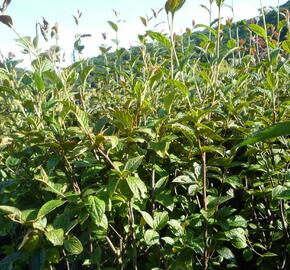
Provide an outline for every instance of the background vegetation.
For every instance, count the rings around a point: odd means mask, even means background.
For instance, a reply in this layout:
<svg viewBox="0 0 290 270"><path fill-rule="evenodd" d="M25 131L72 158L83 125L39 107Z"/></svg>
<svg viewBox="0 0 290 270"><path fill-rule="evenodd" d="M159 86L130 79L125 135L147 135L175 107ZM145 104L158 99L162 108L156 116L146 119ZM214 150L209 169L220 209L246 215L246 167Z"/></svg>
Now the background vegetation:
<svg viewBox="0 0 290 270"><path fill-rule="evenodd" d="M81 59L81 39L86 36L75 36L76 63L60 69L61 52L57 44L44 53L38 46L38 38L57 40L58 30L45 20L37 26L40 33L34 39L19 36L18 42L31 57L32 70L17 69L18 60L4 59L0 71L0 244L0 269L27 269L38 270L107 269L289 269L290 261L289 227L290 207L290 140L289 57L290 47L289 24L289 3L273 12L276 20L269 21L262 7L259 20L233 24L230 19L225 26L221 22L221 14L210 26L194 24L192 28L205 31L194 32L190 29L180 37L174 33L174 16L186 1L168 0L164 6L168 19L169 35L149 29L150 18L141 17L147 34L139 36L140 46L127 50L118 47L118 22L108 22L116 34L115 44L117 49L112 55L107 45L101 47L102 57L86 60ZM0 21L14 31L12 18L4 12L11 1L4 0ZM217 5L220 10L225 1L210 0L208 8L210 19L212 5ZM81 17L80 11L75 17L76 24ZM153 17L158 17L158 11L153 11Z"/></svg>

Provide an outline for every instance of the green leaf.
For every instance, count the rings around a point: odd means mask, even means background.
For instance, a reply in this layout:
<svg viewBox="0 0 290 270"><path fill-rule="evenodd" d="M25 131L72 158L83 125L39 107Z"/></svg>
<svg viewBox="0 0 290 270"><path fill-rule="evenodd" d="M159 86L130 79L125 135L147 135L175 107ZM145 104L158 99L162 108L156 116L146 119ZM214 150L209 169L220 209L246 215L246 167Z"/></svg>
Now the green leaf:
<svg viewBox="0 0 290 270"><path fill-rule="evenodd" d="M172 48L171 47L171 43L169 39L164 35L162 33L151 31L147 31L147 33L151 39L156 41L158 42L168 49Z"/></svg>
<svg viewBox="0 0 290 270"><path fill-rule="evenodd" d="M279 199L290 200L290 189L286 190L285 190L280 193L277 197Z"/></svg>
<svg viewBox="0 0 290 270"><path fill-rule="evenodd" d="M159 236L158 232L155 231L151 229L147 230L146 231L144 234L144 238L145 242L148 246L151 246L159 243Z"/></svg>
<svg viewBox="0 0 290 270"><path fill-rule="evenodd" d="M61 258L58 248L49 248L47 251L47 261L50 263L57 263L55 264L59 263L60 259L61 261Z"/></svg>
<svg viewBox="0 0 290 270"><path fill-rule="evenodd" d="M225 259L230 260L235 260L235 256L234 255L230 249L226 247L223 247L217 250L217 251L219 255Z"/></svg>
<svg viewBox="0 0 290 270"><path fill-rule="evenodd" d="M80 77L81 83L83 83L84 84L92 71L94 70L94 66L86 66L83 70L82 69L80 73Z"/></svg>
<svg viewBox="0 0 290 270"><path fill-rule="evenodd" d="M232 176L228 176L224 181L224 182L229 184L230 185L234 188L243 186L243 185L242 181L240 177L235 175L230 175Z"/></svg>
<svg viewBox="0 0 290 270"><path fill-rule="evenodd" d="M156 154L162 158L164 158L168 155L169 145L170 147L170 142L166 141L162 141L160 142L149 142L149 144L150 148L156 152Z"/></svg>
<svg viewBox="0 0 290 270"><path fill-rule="evenodd" d="M172 244L173 246L175 242L174 239L173 239L170 237L162 237L161 239L167 244L172 246Z"/></svg>
<svg viewBox="0 0 290 270"><path fill-rule="evenodd" d="M260 36L266 39L267 37L267 33L266 35L265 29L260 26L256 24L250 24L249 27L251 31L252 31L259 36Z"/></svg>
<svg viewBox="0 0 290 270"><path fill-rule="evenodd" d="M178 10L182 8L182 7L186 1L187 0L167 0L165 6L165 10L167 14L170 12L171 12L173 16L174 16L174 15Z"/></svg>
<svg viewBox="0 0 290 270"><path fill-rule="evenodd" d="M86 209L95 223L97 225L102 222L103 216L105 213L105 202L97 197L95 196L89 196L87 199Z"/></svg>
<svg viewBox="0 0 290 270"><path fill-rule="evenodd" d="M243 250L243 256L246 262L247 262L251 261L253 257L253 253L251 249L247 248Z"/></svg>
<svg viewBox="0 0 290 270"><path fill-rule="evenodd" d="M18 219L19 220L21 219L22 213L19 209L11 206L0 205L0 211L4 212L6 214L11 215Z"/></svg>
<svg viewBox="0 0 290 270"><path fill-rule="evenodd" d="M197 24L196 23L195 28L201 27L206 28L206 30L210 32L216 37L217 35L217 31L213 28L205 24Z"/></svg>
<svg viewBox="0 0 290 270"><path fill-rule="evenodd" d="M213 146L203 146L200 148L200 152L203 153L217 153L222 156L224 156L225 152L225 149L223 147L215 146L211 145Z"/></svg>
<svg viewBox="0 0 290 270"><path fill-rule="evenodd" d="M234 247L235 247L238 249L243 249L247 247L247 240L245 236L245 230L241 228L236 228L225 232L225 236L230 240Z"/></svg>
<svg viewBox="0 0 290 270"><path fill-rule="evenodd" d="M70 236L69 239L64 241L64 246L67 252L74 255L78 255L83 252L83 246L79 239L78 238L74 236Z"/></svg>
<svg viewBox="0 0 290 270"><path fill-rule="evenodd" d="M264 253L262 256L265 257L278 257L279 255L275 253L269 252Z"/></svg>
<svg viewBox="0 0 290 270"><path fill-rule="evenodd" d="M6 159L5 165L8 167L14 167L18 166L21 162L21 159L16 157L10 156Z"/></svg>
<svg viewBox="0 0 290 270"><path fill-rule="evenodd" d="M146 198L147 188L145 184L139 177L133 176L129 176L126 180L130 188L130 189L134 195L137 199Z"/></svg>
<svg viewBox="0 0 290 270"><path fill-rule="evenodd" d="M118 30L118 25L115 23L111 21L108 21L108 23L115 32L119 31Z"/></svg>
<svg viewBox="0 0 290 270"><path fill-rule="evenodd" d="M153 227L153 229L157 231L161 230L164 226L166 226L167 223L169 219L168 213L165 211L161 212L154 212Z"/></svg>
<svg viewBox="0 0 290 270"><path fill-rule="evenodd" d="M149 226L153 229L154 225L153 224L153 219L150 214L144 211L141 211L141 214L143 218Z"/></svg>
<svg viewBox="0 0 290 270"><path fill-rule="evenodd" d="M286 187L279 185L277 186L276 187L272 189L272 199L276 199L277 197L281 195L281 193L285 191L286 189Z"/></svg>
<svg viewBox="0 0 290 270"><path fill-rule="evenodd" d="M236 227L247 228L247 220L241 216L239 215L235 216L233 216L227 219L228 223L230 227Z"/></svg>
<svg viewBox="0 0 290 270"><path fill-rule="evenodd" d="M46 232L45 233L46 238L55 246L61 246L63 245L64 237L64 233L63 229L56 229L54 230L53 230Z"/></svg>
<svg viewBox="0 0 290 270"><path fill-rule="evenodd" d="M55 199L57 200L51 200L45 203L40 209L37 215L37 217L38 219L43 217L45 216L56 209L57 208L61 206L66 202L60 199Z"/></svg>
<svg viewBox="0 0 290 270"><path fill-rule="evenodd" d="M137 156L139 157L135 157L128 160L125 165L124 170L126 170L132 172L136 171L141 164L144 157L145 156Z"/></svg>
<svg viewBox="0 0 290 270"><path fill-rule="evenodd" d="M84 131L87 132L89 128L89 120L88 115L84 110L83 112L80 108L76 107L73 111L79 123Z"/></svg>
<svg viewBox="0 0 290 270"><path fill-rule="evenodd" d="M232 38L233 39L228 40L227 45L228 48L231 49L235 48L236 46L236 40Z"/></svg>
<svg viewBox="0 0 290 270"><path fill-rule="evenodd" d="M280 52L280 48L277 48L273 50L270 55L270 60L272 65L277 62L277 58L278 58Z"/></svg>
<svg viewBox="0 0 290 270"><path fill-rule="evenodd" d="M170 93L169 91L163 99L164 108L167 112L168 113L172 112L171 111L172 106L175 99L175 93L174 91L170 91Z"/></svg>
<svg viewBox="0 0 290 270"><path fill-rule="evenodd" d="M35 85L38 91L42 92L45 88L45 86L44 82L39 73L36 72L34 75L34 79Z"/></svg>
<svg viewBox="0 0 290 270"><path fill-rule="evenodd" d="M194 184L195 182L192 178L187 175L182 175L180 176L179 176L175 178L174 179L172 182L173 183L180 184L184 185L182 184Z"/></svg>
<svg viewBox="0 0 290 270"><path fill-rule="evenodd" d="M290 40L286 40L282 42L282 47L283 49L286 53L290 54Z"/></svg>
<svg viewBox="0 0 290 270"><path fill-rule="evenodd" d="M9 270L10 270L14 269L12 268L12 263L17 260L19 259L23 256L22 252L16 251L18 252L14 252L0 260L0 269L2 270L2 268ZM7 265L10 265L11 267L8 268Z"/></svg>
<svg viewBox="0 0 290 270"><path fill-rule="evenodd" d="M243 141L239 144L238 145L239 147L247 145L252 144L263 141L268 139L275 138L281 136L285 136L290 134L290 121L288 122L282 122L271 126L261 131L255 133L248 138Z"/></svg>
<svg viewBox="0 0 290 270"><path fill-rule="evenodd" d="M162 192L164 193L156 194L155 200L162 205L168 209L168 210L173 211L174 207L174 201L173 196L170 195L170 193L168 193Z"/></svg>
<svg viewBox="0 0 290 270"><path fill-rule="evenodd" d="M42 249L37 250L34 254L32 258L32 269L30 270L43 270L45 266L46 260L46 251L43 247Z"/></svg>
<svg viewBox="0 0 290 270"><path fill-rule="evenodd" d="M181 92L184 97L187 97L189 93L189 90L187 86L182 82L177 80L169 79L166 81L169 86L172 86L176 88Z"/></svg>
<svg viewBox="0 0 290 270"><path fill-rule="evenodd" d="M169 225L171 230L174 235L178 237L182 237L184 233L184 228L182 226L180 221L178 220L172 219L168 221L168 225Z"/></svg>
<svg viewBox="0 0 290 270"><path fill-rule="evenodd" d="M147 27L147 19L141 16L140 15L140 19L144 26Z"/></svg>

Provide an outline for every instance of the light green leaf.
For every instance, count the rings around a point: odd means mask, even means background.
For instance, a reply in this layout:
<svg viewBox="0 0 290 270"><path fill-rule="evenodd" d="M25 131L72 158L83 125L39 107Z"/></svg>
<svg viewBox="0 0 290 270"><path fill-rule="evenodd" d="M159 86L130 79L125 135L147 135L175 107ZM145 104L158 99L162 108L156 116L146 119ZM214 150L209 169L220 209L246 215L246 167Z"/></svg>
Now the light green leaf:
<svg viewBox="0 0 290 270"><path fill-rule="evenodd" d="M37 217L37 218L41 218L45 216L56 209L57 208L61 206L66 202L64 201L59 199L57 200L52 200L47 202L42 206L41 207L38 212Z"/></svg>
<svg viewBox="0 0 290 270"><path fill-rule="evenodd" d="M265 257L278 257L279 255L275 253L269 252L264 253L262 256Z"/></svg>
<svg viewBox="0 0 290 270"><path fill-rule="evenodd" d="M86 208L88 212L93 220L97 225L102 222L103 216L105 213L105 202L97 197L95 196L89 196L87 199L87 201Z"/></svg>
<svg viewBox="0 0 290 270"><path fill-rule="evenodd" d="M282 46L283 50L289 54L290 54L290 40L286 40L282 42Z"/></svg>
<svg viewBox="0 0 290 270"><path fill-rule="evenodd" d="M174 16L174 15L178 10L182 8L182 7L186 1L187 0L167 0L166 4L165 5L165 10L167 14L170 12L171 12L173 16Z"/></svg>
<svg viewBox="0 0 290 270"><path fill-rule="evenodd" d="M247 220L241 216L239 215L235 216L233 216L227 219L228 223L230 227L238 227L247 228Z"/></svg>
<svg viewBox="0 0 290 270"><path fill-rule="evenodd" d="M225 236L230 240L234 247L235 247L238 249L243 249L247 247L247 240L245 236L245 230L241 228L236 228L225 232Z"/></svg>
<svg viewBox="0 0 290 270"><path fill-rule="evenodd" d="M290 121L288 122L282 122L271 126L261 131L255 133L248 138L243 141L239 144L238 145L239 147L247 145L252 144L263 141L268 139L275 138L281 136L285 136L290 134Z"/></svg>
<svg viewBox="0 0 290 270"><path fill-rule="evenodd" d="M156 152L156 154L162 158L164 158L168 155L168 151L170 144L170 142L163 140L165 141L157 142L150 142L149 144L150 148Z"/></svg>
<svg viewBox="0 0 290 270"><path fill-rule="evenodd" d="M34 75L34 79L35 85L38 91L42 91L45 89L45 85L44 82L39 73L36 72Z"/></svg>
<svg viewBox="0 0 290 270"><path fill-rule="evenodd" d="M173 239L170 237L164 237L160 238L167 244L172 245L174 245L175 242L174 239Z"/></svg>
<svg viewBox="0 0 290 270"><path fill-rule="evenodd" d="M51 200L45 203L40 209L37 215L37 217L38 219L43 217L45 216L56 209L57 208L61 206L66 202L60 199L55 199L57 200Z"/></svg>
<svg viewBox="0 0 290 270"><path fill-rule="evenodd" d="M236 40L232 38L233 39L228 40L227 45L228 48L231 49L235 48L236 46Z"/></svg>
<svg viewBox="0 0 290 270"><path fill-rule="evenodd" d="M85 83L90 74L94 69L94 66L86 66L82 71L81 69L80 75L80 79L82 83Z"/></svg>
<svg viewBox="0 0 290 270"><path fill-rule="evenodd" d="M141 164L144 157L145 156L137 156L139 157L135 157L128 160L125 165L124 170L130 171L132 172L136 171Z"/></svg>
<svg viewBox="0 0 290 270"><path fill-rule="evenodd" d="M180 123L176 123L172 124L172 129L175 131L181 132L190 142L192 142L196 141L196 138L194 130L190 127Z"/></svg>
<svg viewBox="0 0 290 270"><path fill-rule="evenodd" d="M150 246L154 245L159 243L159 236L158 232L155 231L151 229L147 230L144 234L144 239L147 245Z"/></svg>
<svg viewBox="0 0 290 270"><path fill-rule="evenodd" d="M195 182L194 180L187 175L183 175L176 177L172 182L172 183L181 184L194 184Z"/></svg>
<svg viewBox="0 0 290 270"><path fill-rule="evenodd" d="M168 225L169 225L172 232L175 236L180 237L184 234L184 228L182 226L180 221L173 219L172 219L168 221Z"/></svg>
<svg viewBox="0 0 290 270"><path fill-rule="evenodd" d="M167 223L169 219L168 213L165 211L161 212L154 212L153 229L157 231L161 230L164 226L166 226Z"/></svg>
<svg viewBox="0 0 290 270"><path fill-rule="evenodd" d="M63 229L57 229L53 230L50 231L46 232L45 231L45 235L50 242L55 246L61 246L63 245L64 237L64 233Z"/></svg>
<svg viewBox="0 0 290 270"><path fill-rule="evenodd" d="M11 206L0 205L0 211L4 212L5 214L12 215L19 220L21 219L22 213L19 209Z"/></svg>
<svg viewBox="0 0 290 270"><path fill-rule="evenodd" d="M153 219L150 214L144 211L141 211L141 214L143 218L150 227L153 228L154 224L153 226Z"/></svg>
<svg viewBox="0 0 290 270"><path fill-rule="evenodd" d="M145 184L139 177L134 176L130 176L127 178L127 182L130 188L130 189L134 195L137 199L146 198L147 188Z"/></svg>
<svg viewBox="0 0 290 270"><path fill-rule="evenodd" d="M169 79L166 81L169 86L172 86L176 88L181 92L184 97L187 97L189 93L189 90L187 86L182 82L177 80Z"/></svg>
<svg viewBox="0 0 290 270"><path fill-rule="evenodd" d="M267 37L267 33L266 35L265 29L260 26L256 24L250 24L249 26L250 30L251 30L256 34L266 39Z"/></svg>
<svg viewBox="0 0 290 270"><path fill-rule="evenodd" d="M172 48L171 47L171 43L169 39L164 35L162 33L151 31L147 31L147 33L151 39L156 41L158 42L168 49Z"/></svg>
<svg viewBox="0 0 290 270"><path fill-rule="evenodd" d="M219 255L225 259L230 260L235 260L235 256L234 255L230 249L226 247L223 247L217 250L217 251Z"/></svg>
<svg viewBox="0 0 290 270"><path fill-rule="evenodd" d="M215 146L211 145L213 146L203 146L200 148L200 152L205 153L205 152L208 153L217 153L222 156L224 156L225 150L223 147Z"/></svg>
<svg viewBox="0 0 290 270"><path fill-rule="evenodd" d="M286 187L280 185L276 186L276 187L272 189L272 199L276 199L280 194L286 190Z"/></svg>
<svg viewBox="0 0 290 270"><path fill-rule="evenodd" d="M74 255L77 255L83 252L83 246L79 239L78 238L74 236L70 236L69 239L64 241L64 246L67 252Z"/></svg>

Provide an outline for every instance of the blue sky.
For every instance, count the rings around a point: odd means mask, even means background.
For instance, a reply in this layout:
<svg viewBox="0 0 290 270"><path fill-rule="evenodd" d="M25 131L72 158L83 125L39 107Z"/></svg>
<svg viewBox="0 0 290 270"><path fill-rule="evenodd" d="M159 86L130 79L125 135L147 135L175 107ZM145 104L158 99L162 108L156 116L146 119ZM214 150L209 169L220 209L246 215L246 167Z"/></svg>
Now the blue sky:
<svg viewBox="0 0 290 270"><path fill-rule="evenodd" d="M112 8L120 12L119 18L126 21L120 24L120 36L121 46L127 47L137 44L137 34L146 31L140 20L139 16L152 16L151 8L157 9L164 6L165 0L91 0L52 0L48 1L32 0L12 0L7 12L13 18L14 26L18 33L24 36L35 36L35 23L40 20L43 15L52 26L57 21L59 25L60 37L59 45L64 48L67 53L67 59L69 62L74 39L74 35L78 33L82 34L89 33L93 36L85 39L85 44L84 57L94 56L98 54L98 48L103 42L101 33L106 32L108 36L106 43L109 45L112 43L110 39L114 38L114 34L106 20L115 20ZM209 0L187 0L183 8L177 13L175 23L175 31L180 32L186 28L191 26L192 18L198 23L208 23L208 16L205 10L199 6L201 4L208 5ZM231 5L233 4L236 20L253 17L259 14L257 10L260 6L260 0L225 0L226 4ZM14 39L18 37L5 25L0 25L0 50L5 56L10 50L18 56L19 49L15 43ZM75 15L78 9L83 13L78 30L76 27L72 15ZM149 26L152 29L159 22L166 21L165 13L163 10L158 19ZM263 6L277 6L278 0L262 0ZM231 9L227 7L223 7L223 17L232 17ZM158 30L167 32L167 25L165 23L158 25ZM280 4L284 4L287 0L280 0ZM49 47L49 44L43 44L44 47Z"/></svg>

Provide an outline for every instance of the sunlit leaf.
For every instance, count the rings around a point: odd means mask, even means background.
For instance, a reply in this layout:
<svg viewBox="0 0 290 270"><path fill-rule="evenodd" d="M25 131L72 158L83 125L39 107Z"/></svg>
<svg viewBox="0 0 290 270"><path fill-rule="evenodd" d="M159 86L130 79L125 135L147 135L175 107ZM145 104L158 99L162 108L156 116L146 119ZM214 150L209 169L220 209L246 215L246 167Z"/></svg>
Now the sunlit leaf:
<svg viewBox="0 0 290 270"><path fill-rule="evenodd" d="M264 28L256 24L250 24L249 27L254 33L266 39L267 37L267 35Z"/></svg>
<svg viewBox="0 0 290 270"><path fill-rule="evenodd" d="M57 200L51 200L46 202L39 210L38 215L37 213L37 218L41 218L45 216L56 209L61 206L65 203L65 201L60 199L55 199Z"/></svg>
<svg viewBox="0 0 290 270"><path fill-rule="evenodd" d="M147 33L151 39L156 41L158 42L168 49L172 48L171 47L171 43L169 39L163 34L158 32L148 31L147 32Z"/></svg>
<svg viewBox="0 0 290 270"><path fill-rule="evenodd" d="M53 230L50 231L46 232L45 231L45 235L50 242L55 246L61 246L63 245L64 237L64 233L63 229L57 229Z"/></svg>
<svg viewBox="0 0 290 270"><path fill-rule="evenodd" d="M83 252L83 246L79 239L78 238L74 236L71 236L68 238L69 239L64 241L64 246L66 250L69 254L77 255Z"/></svg>
<svg viewBox="0 0 290 270"><path fill-rule="evenodd" d="M145 231L144 235L144 239L147 245L150 246L157 244L158 244L159 240L159 236L158 232L155 231L151 229L150 229L146 231Z"/></svg>
<svg viewBox="0 0 290 270"><path fill-rule="evenodd" d="M281 136L286 136L290 134L290 122L282 122L280 123L279 123L264 129L253 134L248 138L241 142L238 146L243 146L256 143L259 142L264 141L268 139L275 138Z"/></svg>
<svg viewBox="0 0 290 270"><path fill-rule="evenodd" d="M105 213L105 202L97 197L92 195L88 197L87 200L86 208L91 217L95 223L96 224L97 224L101 223L103 216Z"/></svg>

